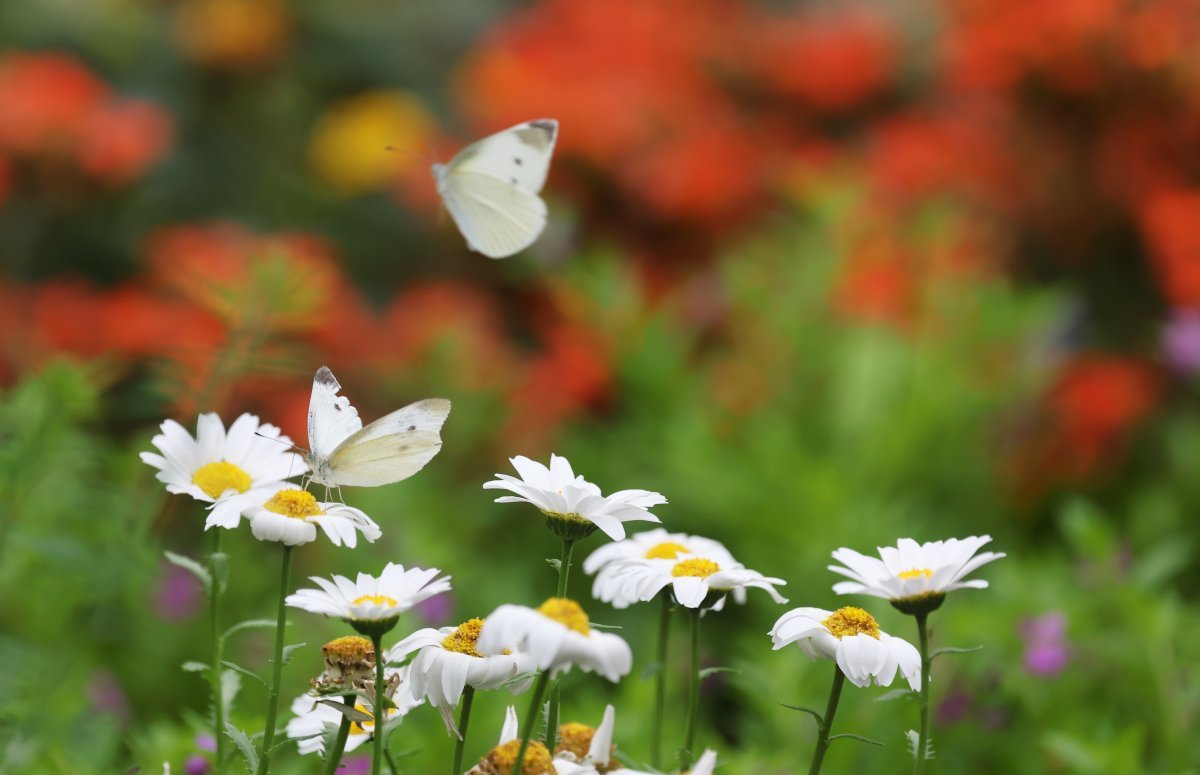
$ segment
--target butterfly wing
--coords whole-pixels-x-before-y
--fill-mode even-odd
[[[308,428],[310,457],[312,461],[322,461],[345,440],[363,427],[357,411],[346,397],[337,395],[341,387],[329,368],[323,366],[315,373],[308,416]],[[317,470],[318,466],[312,465],[313,471]]]
[[[406,406],[379,419],[345,439],[329,456],[325,477],[332,486],[379,486],[400,481],[418,472],[437,454],[441,446],[440,431],[450,411],[451,403],[444,399],[427,399]]]
[[[520,124],[487,137],[464,148],[446,165],[433,167],[439,191],[450,213],[472,249],[494,258],[506,257],[520,251],[537,239],[546,224],[546,206],[538,195],[545,183],[559,127],[554,119],[541,119]]]

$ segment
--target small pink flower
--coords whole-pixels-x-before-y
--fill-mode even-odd
[[[1066,627],[1066,618],[1061,612],[1053,611],[1038,617],[1025,619],[1020,626],[1020,633],[1026,644],[1023,661],[1027,671],[1035,675],[1046,676],[1056,676],[1065,668],[1070,658],[1071,648],[1065,637]]]

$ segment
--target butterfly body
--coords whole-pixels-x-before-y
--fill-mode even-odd
[[[558,131],[558,122],[553,119],[540,119],[520,124],[489,136],[465,147],[447,164],[435,164],[432,169],[440,196],[471,249],[493,258],[501,258],[513,255],[533,243],[544,229],[547,218],[546,204],[538,195],[545,183]]]
[[[308,418],[310,451],[304,456],[310,468],[310,480],[330,487],[351,486],[378,486],[400,481],[416,473],[437,454],[441,445],[440,430],[450,410],[450,402],[444,399],[424,399],[392,412],[364,427],[357,411],[345,396],[339,396],[340,385],[328,367],[321,367],[315,374]]]

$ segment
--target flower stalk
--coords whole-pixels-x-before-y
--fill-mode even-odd
[[[456,743],[451,775],[459,775],[463,772],[462,767],[470,717],[475,691],[474,687],[468,685],[464,688],[458,723],[458,729],[459,735]]]
[[[687,721],[687,729],[681,765],[684,770],[690,767],[694,760],[693,752],[699,713],[700,677],[699,642],[699,635],[701,612],[701,607],[689,609],[691,622],[690,633],[691,675]]]
[[[533,731],[537,714],[540,709],[550,676],[550,670],[541,673],[536,682],[523,728],[520,745],[510,775],[522,775],[523,764]]]
[[[384,671],[385,660],[382,645],[382,632],[375,631],[371,636],[376,656],[376,672],[372,713],[374,718],[373,739],[372,775],[380,775],[385,751],[385,725],[387,718],[387,695]]]
[[[332,750],[326,752],[326,762],[325,775],[334,775],[341,761],[352,724],[350,716],[343,713],[336,739]],[[351,710],[355,708],[357,695],[349,694],[343,697],[344,706]]]
[[[817,744],[810,767],[809,775],[818,775],[830,741],[830,733],[845,679],[845,675],[840,668],[835,664],[834,668],[835,674],[829,698],[824,715],[820,718]]]
[[[920,775],[924,772],[929,736],[930,704],[930,672],[931,662],[928,649],[928,628],[927,624],[928,612],[914,613],[917,622],[919,637],[918,649],[921,657],[921,688],[919,694],[920,720],[919,735],[915,753],[914,770],[914,775]]]
[[[212,641],[212,663],[210,678],[213,708],[214,734],[216,749],[214,756],[214,773],[219,775],[224,771],[226,750],[225,707],[222,676],[224,671],[223,660],[224,636],[220,626],[221,610],[221,598],[225,590],[226,582],[226,569],[225,556],[221,551],[220,545],[222,530],[211,530],[211,551],[208,559],[209,583],[209,610]]]
[[[660,593],[661,603],[657,650],[658,669],[655,678],[655,713],[652,731],[652,739],[651,762],[655,769],[662,769],[662,741],[665,716],[666,686],[666,663],[668,655],[668,646],[670,631],[670,620],[671,602],[670,595],[665,592]]]
[[[284,544],[283,547],[280,580],[280,590],[277,615],[276,634],[273,655],[272,683],[269,694],[265,726],[257,771],[257,775],[264,775],[268,772],[270,754],[274,740],[283,661],[284,633],[286,626],[286,610],[285,601],[289,586],[293,547]]]
[[[549,750],[553,751],[557,742],[557,732],[559,724],[560,708],[560,684],[556,678],[550,688],[550,697],[547,715],[547,729],[546,744]],[[577,539],[564,537],[561,557],[559,564],[559,576],[556,597],[565,599],[568,586],[570,568],[574,545]]]

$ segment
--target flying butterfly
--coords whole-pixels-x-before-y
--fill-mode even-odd
[[[471,249],[493,258],[508,257],[531,245],[543,231],[547,220],[546,204],[538,195],[545,183],[558,132],[558,122],[553,119],[538,119],[519,124],[477,141],[460,150],[447,165],[435,164],[432,169],[440,196]]]
[[[452,407],[447,399],[433,398],[416,402],[395,411],[364,427],[357,411],[345,396],[338,396],[341,386],[329,368],[323,366],[315,373],[308,416],[309,451],[304,455],[310,469],[310,480],[330,487],[349,486],[379,486],[400,481],[420,471],[437,453],[441,446],[440,431]]]

